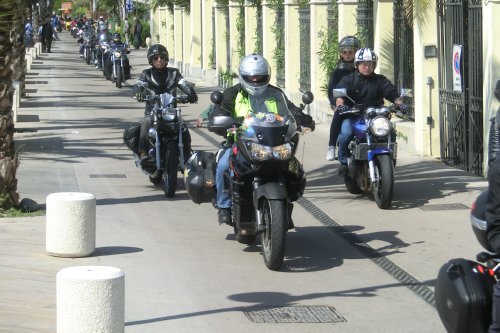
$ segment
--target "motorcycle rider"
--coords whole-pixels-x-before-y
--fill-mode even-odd
[[[500,254],[500,159],[497,159],[496,156],[488,156],[490,161],[488,173],[488,192],[489,192],[486,204],[487,237],[488,241],[495,254]],[[500,284],[498,283],[494,285],[493,294],[492,322],[489,329],[489,332],[500,332]],[[494,121],[497,132],[500,128],[500,110],[498,110]],[[495,96],[500,102],[500,79],[497,83],[495,90]],[[498,137],[492,138],[493,133],[490,133],[490,145],[498,146]],[[495,155],[498,153],[490,150],[489,155]]]
[[[113,69],[112,67],[113,65],[111,61],[111,52],[108,52],[104,59],[104,74],[106,77],[106,79],[110,80]],[[114,33],[112,36],[110,44],[111,47],[124,44],[121,39],[121,35],[118,33]],[[130,70],[129,59],[125,57],[124,62],[124,68],[125,80],[131,79],[130,74]],[[128,54],[130,50],[126,49],[126,53]]]
[[[330,102],[330,106],[334,112],[330,128],[329,145],[326,159],[329,161],[333,161],[335,157],[335,151],[342,121],[343,120],[340,114],[336,109],[335,100],[333,96],[333,90],[343,77],[355,71],[354,58],[356,51],[360,48],[361,44],[359,40],[354,36],[349,35],[342,38],[338,45],[338,49],[340,57],[340,62],[330,76],[327,91],[328,98]]]
[[[378,56],[371,48],[361,48],[356,52],[354,60],[354,65],[356,69],[353,73],[344,76],[338,84],[336,88],[345,88],[347,94],[354,102],[354,103],[348,98],[344,97],[336,99],[337,110],[341,114],[346,111],[355,104],[359,105],[363,108],[368,106],[379,107],[384,104],[384,98],[395,104],[403,112],[407,110],[408,106],[404,104],[402,99],[399,95],[397,88],[384,75],[374,73],[378,60]],[[339,139],[338,159],[341,164],[338,171],[339,175],[343,175],[348,172],[347,159],[349,153],[348,146],[353,136],[350,116],[346,118],[342,121]]]
[[[97,47],[96,58],[95,62],[94,62],[96,69],[100,69],[98,68],[104,69],[104,67],[103,54],[104,50],[102,46],[104,46],[104,44],[109,44],[111,41],[112,35],[105,29],[99,33],[98,40],[99,46],[101,47]],[[103,73],[104,75],[104,71],[103,69]]]
[[[269,84],[270,78],[270,68],[266,59],[260,55],[255,54],[251,54],[242,59],[239,66],[239,77],[240,83],[226,89],[223,93],[223,99],[221,105],[217,105],[211,113],[209,117],[224,115],[233,117],[235,119],[240,120],[248,114],[249,110],[249,105],[248,98],[249,94],[254,96],[259,95],[266,89],[273,89],[282,92],[279,88]],[[225,186],[224,175],[229,169],[229,159],[231,149],[226,149],[222,156],[217,163],[216,178],[218,217],[219,224],[231,224],[231,196],[228,189]],[[309,127],[313,130],[315,126],[314,122],[310,116],[303,113],[301,109],[296,106],[290,101],[286,99],[290,111],[296,119],[298,125]]]
[[[185,80],[177,68],[167,67],[169,56],[167,49],[162,44],[154,44],[148,49],[147,53],[148,63],[153,66],[143,71],[137,80],[148,84],[148,87],[157,94],[161,94],[167,92],[176,97],[176,88],[178,88],[188,95],[190,104],[198,102],[198,97],[191,84]],[[145,167],[149,161],[147,152],[149,147],[148,131],[151,126],[151,122],[149,112],[153,106],[146,102],[145,115],[140,131],[138,143],[138,153],[140,160],[141,166]],[[183,131],[184,154],[186,161],[190,156],[191,150],[189,130]],[[137,84],[134,89],[136,93],[137,100],[141,103],[144,99],[145,93],[143,88]]]

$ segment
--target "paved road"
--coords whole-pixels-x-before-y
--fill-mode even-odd
[[[154,187],[134,164],[132,156],[121,141],[123,129],[141,118],[142,105],[131,98],[130,86],[118,90],[98,72],[78,58],[76,42],[65,32],[50,54],[43,54],[27,76],[27,97],[22,100],[15,142],[21,158],[18,174],[20,196],[43,204],[48,193],[78,191],[93,193],[97,199],[97,246],[95,255],[87,258],[59,258],[48,256],[45,251],[45,217],[0,219],[0,332],[54,332],[56,326],[55,275],[63,267],[79,265],[107,265],[121,268],[125,272],[126,288],[125,332],[393,332],[444,332],[433,303],[433,288],[438,267],[450,258],[474,256],[480,249],[470,228],[467,209],[475,197],[487,184],[483,179],[446,166],[434,159],[407,154],[402,147],[399,151],[393,209],[381,211],[369,197],[347,194],[341,179],[335,175],[338,163],[325,161],[328,124],[319,125],[315,132],[302,137],[299,159],[303,161],[308,177],[306,192],[294,209],[295,230],[288,233],[285,264],[281,273],[266,270],[257,245],[246,247],[236,242],[229,227],[217,225],[215,210],[208,204],[196,205],[190,201],[182,185],[174,199],[166,200],[161,188]],[[185,119],[191,128],[194,149],[214,150],[219,139],[203,128],[194,128],[198,114],[209,104],[209,93],[215,89],[192,77],[197,84],[201,102],[183,108]],[[130,54],[133,79],[146,67],[145,49]]]

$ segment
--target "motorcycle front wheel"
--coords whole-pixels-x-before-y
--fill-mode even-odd
[[[377,175],[378,181],[373,184],[373,193],[375,201],[378,207],[382,209],[388,209],[391,205],[393,195],[394,175],[394,165],[392,159],[389,155],[379,155],[375,161],[375,171]]]
[[[85,60],[88,66],[90,63],[90,59],[91,57],[89,48],[86,48],[85,53]]]
[[[177,146],[176,142],[172,141],[168,141],[166,144],[165,169],[163,175],[165,196],[170,198],[174,196],[176,191],[177,183],[179,156],[178,158]]]
[[[281,267],[284,259],[285,245],[285,235],[287,223],[287,212],[285,200],[272,200],[264,199],[262,207],[262,219],[266,229],[260,234],[263,257],[266,265],[270,270],[278,271]]]
[[[115,81],[117,89],[118,88],[122,88],[123,77],[123,73],[120,65],[119,64],[115,64],[116,82]]]

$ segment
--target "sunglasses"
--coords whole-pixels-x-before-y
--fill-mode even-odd
[[[166,59],[166,57],[164,56],[154,56],[153,59],[155,61],[157,61],[161,59],[161,60],[165,61]]]

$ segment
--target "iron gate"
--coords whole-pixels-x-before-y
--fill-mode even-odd
[[[414,90],[414,53],[413,30],[404,12],[404,5],[403,0],[394,0],[393,3],[394,39],[394,83],[399,89],[404,88]],[[410,104],[410,112],[405,116],[409,119],[414,120],[414,102],[413,97],[405,97],[405,103]]]
[[[468,172],[479,175],[483,175],[483,123],[482,90],[482,14],[481,0],[438,0],[439,58],[439,87],[441,154],[442,160],[446,163],[460,168]],[[454,49],[456,45],[461,46],[461,57],[459,62],[454,60]],[[456,82],[454,87],[454,72],[455,68],[461,73],[461,85]]]

